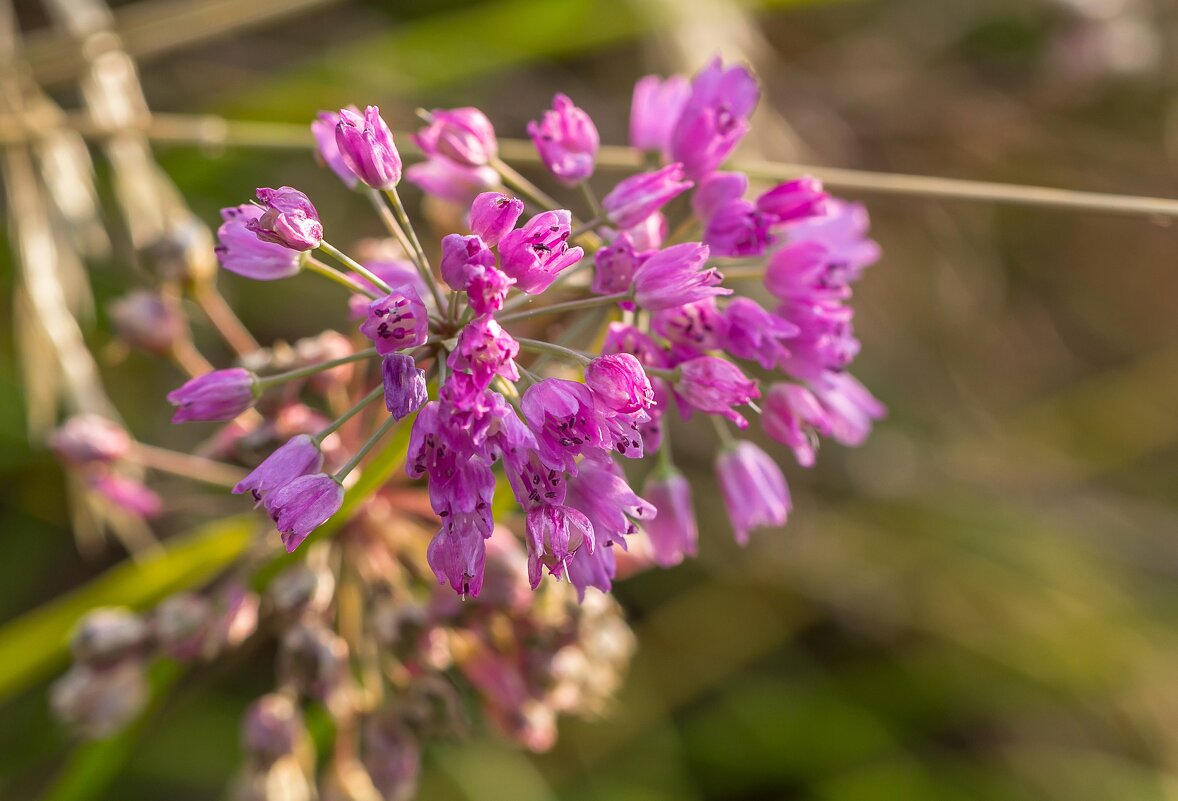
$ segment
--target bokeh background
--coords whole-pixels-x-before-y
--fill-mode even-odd
[[[796,508],[788,527],[736,548],[710,480],[712,436],[678,437],[680,457],[696,480],[702,556],[688,565],[631,578],[617,588],[640,645],[628,682],[605,718],[564,722],[554,751],[533,756],[489,733],[429,748],[421,799],[720,800],[1168,799],[1178,797],[1178,281],[1175,228],[1148,217],[839,191],[868,205],[885,256],[858,287],[859,374],[891,412],[861,449],[826,448],[815,471],[788,470]],[[765,92],[744,155],[772,160],[1158,196],[1174,195],[1178,168],[1178,7],[1168,0],[763,0],[421,0],[385,2],[143,0],[113,3],[115,26],[140,68],[145,99],[158,112],[305,124],[318,109],[371,101],[406,128],[416,107],[481,106],[503,136],[518,136],[557,91],[567,92],[595,118],[605,141],[624,142],[631,84],[646,72],[694,71],[716,52],[753,62]],[[245,704],[272,686],[272,645],[265,645],[183,680],[141,728],[102,751],[83,745],[50,718],[45,689],[64,662],[0,693],[0,798],[216,799],[238,764],[238,723]],[[74,537],[61,469],[28,426],[44,410],[17,361],[13,258],[1,247],[0,407],[0,619],[13,622],[126,558],[123,549]],[[260,185],[293,184],[313,196],[335,240],[375,234],[378,225],[303,148],[160,143],[153,152],[197,216],[209,223]],[[199,434],[170,428],[162,395],[183,378],[174,368],[114,348],[105,304],[140,280],[124,258],[132,227],[104,202],[110,250],[86,262],[96,310],[82,325],[111,397],[139,438],[183,448]],[[260,340],[293,339],[342,323],[342,309],[319,303],[313,281],[255,285],[226,274],[220,284]],[[61,20],[72,1],[15,4],[33,76],[62,107],[79,108],[79,57]],[[204,510],[239,507],[181,483],[164,482],[170,501],[160,536],[183,530]],[[119,179],[109,160],[96,156],[100,195]],[[196,335],[214,358],[230,359],[208,330]]]

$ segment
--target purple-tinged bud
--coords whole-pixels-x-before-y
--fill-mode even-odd
[[[152,629],[161,650],[171,658],[181,661],[190,661],[200,656],[214,623],[212,606],[206,598],[193,593],[178,593],[164,600],[156,609],[153,616]]]
[[[759,196],[756,201],[757,208],[763,213],[769,215],[779,223],[786,223],[825,214],[829,196],[824,190],[820,180],[809,176],[805,176],[778,185]]]
[[[540,122],[529,122],[527,130],[544,164],[557,179],[569,185],[580,183],[592,175],[599,143],[599,134],[590,117],[564,94],[557,94],[553,101],[553,108],[543,114]]]
[[[176,342],[186,334],[186,325],[174,302],[151,290],[135,290],[109,304],[110,316],[120,339],[129,345],[157,355],[167,355],[171,352]]]
[[[652,329],[677,347],[678,352],[699,355],[703,352],[723,348],[728,330],[728,320],[718,309],[714,298],[710,297],[690,303],[657,311],[651,316]]]
[[[469,371],[475,379],[475,385],[481,389],[486,389],[496,374],[512,382],[518,381],[520,376],[514,360],[519,351],[519,344],[491,315],[483,315],[469,322],[458,335],[457,345],[448,358],[447,364],[454,371]]]
[[[591,361],[584,370],[585,382],[598,402],[616,412],[627,414],[650,409],[655,402],[653,389],[642,365],[636,357],[628,353],[617,353],[602,356]]]
[[[329,699],[347,677],[348,645],[342,638],[319,623],[315,622],[297,625],[290,630],[282,640],[279,653],[281,678],[292,683],[301,694],[319,700]]]
[[[755,301],[748,298],[736,298],[729,303],[723,315],[726,323],[723,348],[730,354],[738,358],[755,361],[767,370],[773,370],[789,353],[788,348],[781,342],[797,336],[800,331],[797,325],[765,310]]]
[[[62,461],[74,467],[80,467],[98,463],[109,463],[125,457],[132,447],[132,438],[122,427],[112,421],[97,415],[78,415],[70,418],[50,436],[49,445]]]
[[[405,172],[405,178],[427,194],[457,205],[469,204],[478,194],[500,185],[498,174],[491,167],[466,167],[445,158],[435,157],[419,162],[408,167]]]
[[[484,166],[496,158],[498,150],[495,132],[489,119],[477,108],[463,107],[449,110],[434,110],[431,115],[430,124],[412,137],[415,142],[428,157],[440,156],[469,167]]]
[[[347,187],[354,188],[359,180],[342,157],[336,137],[336,130],[341,117],[337,112],[321,111],[310,125],[316,144],[316,151],[319,161],[331,169]],[[358,115],[358,109],[349,105],[348,110]]]
[[[470,214],[470,230],[489,247],[494,247],[509,231],[513,230],[525,208],[523,201],[499,192],[486,192],[477,196],[472,203]]]
[[[163,501],[161,497],[138,480],[114,473],[108,473],[91,478],[90,486],[97,494],[121,510],[141,519],[150,519],[159,515],[163,507]]]
[[[299,477],[273,491],[264,499],[265,507],[280,533],[282,541],[288,552],[294,552],[310,533],[332,517],[341,507],[344,493],[342,487],[334,477],[323,473],[317,473]]]
[[[172,419],[173,423],[196,421],[224,421],[231,420],[253,406],[259,392],[256,376],[250,371],[240,368],[231,368],[211,372],[192,379],[167,395],[167,400],[178,408]]]
[[[749,532],[756,528],[784,526],[792,507],[789,489],[781,470],[768,454],[749,441],[740,441],[736,445],[721,452],[716,461],[716,475],[732,525],[737,544],[747,545]]]
[[[306,735],[301,712],[293,700],[287,695],[272,693],[257,699],[247,710],[242,722],[242,744],[247,753],[264,764],[269,764],[280,758],[293,753]]]
[[[277,449],[231,490],[235,494],[251,493],[256,505],[261,503],[269,493],[299,477],[319,472],[323,464],[323,455],[317,443],[309,435],[301,434],[290,439]]]
[[[369,303],[366,320],[359,328],[374,344],[378,353],[383,355],[420,346],[427,341],[429,321],[428,313],[416,290],[410,284],[392,288],[392,293]]]
[[[747,378],[741,370],[729,361],[717,357],[703,356],[686,361],[678,367],[680,377],[675,389],[677,396],[689,408],[709,414],[717,414],[729,419],[740,428],[747,428],[748,422],[731,407],[745,404],[760,395],[756,382]]]
[[[495,265],[495,255],[478,235],[466,236],[458,234],[449,234],[442,239],[441,248],[440,270],[443,279],[450,288],[456,291],[464,290],[469,282],[472,268],[483,268]]]
[[[380,116],[379,107],[367,106],[363,116],[349,108],[340,109],[335,135],[341,159],[357,178],[371,188],[382,190],[393,189],[400,182],[402,175],[402,162],[388,126]]]
[[[634,273],[643,260],[636,251],[629,234],[623,232],[609,245],[598,250],[594,256],[595,270],[591,290],[596,293],[604,295],[621,293],[629,290],[633,282]],[[633,303],[624,303],[623,306],[633,307]]]
[[[386,408],[395,420],[401,420],[421,408],[428,400],[425,372],[417,367],[412,357],[402,354],[390,354],[383,357],[382,376]]]
[[[282,245],[262,240],[248,227],[262,216],[264,210],[252,204],[245,204],[240,206],[223,208],[221,214],[224,221],[217,231],[218,243],[215,250],[218,259],[224,269],[254,280],[274,280],[289,277],[298,273],[300,268],[300,257],[298,253]]]
[[[58,718],[77,727],[89,738],[102,738],[112,735],[134,719],[142,710],[148,699],[148,686],[143,663],[138,660],[128,660],[104,669],[95,669],[85,665],[75,665],[51,687],[50,703],[54,713]]]
[[[887,408],[856,379],[847,372],[835,373],[830,371],[811,383],[811,388],[827,413],[831,437],[841,444],[853,447],[860,445],[870,433],[874,421],[883,418],[887,412]]]
[[[669,151],[671,134],[691,93],[690,81],[684,76],[676,75],[663,79],[656,75],[649,75],[637,80],[633,91],[630,122],[630,145],[640,150],[665,152]]]
[[[691,94],[672,131],[670,150],[672,158],[683,163],[685,171],[689,177],[698,179],[715,170],[733,150],[749,129],[748,119],[759,100],[759,89],[755,80],[746,68],[739,66],[725,69],[718,57],[692,79]]]
[[[723,280],[723,274],[714,268],[704,269],[710,253],[707,246],[700,243],[684,243],[666,248],[652,255],[636,270],[634,279],[635,299],[639,306],[652,311],[678,306],[711,296],[732,294],[732,290],[718,286]]]
[[[759,210],[752,202],[739,198],[721,204],[708,221],[703,237],[716,257],[754,257],[762,255],[775,240],[770,230],[774,220]]]
[[[147,640],[149,629],[141,617],[126,608],[111,607],[92,610],[80,620],[73,634],[70,644],[71,653],[75,661],[93,667],[105,667],[140,653]]]
[[[265,207],[261,215],[255,219],[247,221],[246,227],[262,241],[277,244],[295,251],[308,251],[319,247],[323,238],[323,228],[316,210],[306,195],[297,189],[285,186],[277,189],[261,188],[257,190],[257,198]]]
[[[818,441],[817,434],[830,435],[830,423],[826,412],[816,397],[801,384],[779,383],[772,386],[766,394],[762,418],[763,429],[769,436],[791,448],[800,466],[808,468],[814,465]]]
[[[427,561],[434,573],[439,584],[449,584],[453,590],[463,597],[478,597],[482,588],[486,555],[485,537],[477,527],[468,525],[452,525],[448,520],[430,542],[427,551]]]
[[[500,266],[504,273],[516,280],[516,287],[528,294],[539,294],[548,288],[560,272],[575,264],[582,258],[584,251],[579,247],[570,248],[567,241],[571,232],[571,213],[566,210],[544,212],[532,218],[522,227],[508,232],[499,243]]]
[[[736,172],[715,172],[700,181],[691,199],[691,205],[695,217],[706,224],[723,205],[743,197],[748,187],[748,179],[746,173]]]
[[[569,559],[584,545],[591,553],[594,549],[594,534],[592,525],[587,517],[579,511],[568,506],[549,504],[544,504],[528,510],[526,523],[528,554],[529,582],[534,590],[538,586],[542,577],[542,567],[547,567],[550,574],[559,579],[564,575]]]
[[[662,567],[669,567],[682,563],[684,556],[696,556],[698,547],[698,531],[696,518],[693,510],[691,486],[684,476],[675,469],[657,471],[647,481],[643,489],[643,497],[658,511],[653,519],[646,521],[644,527],[650,541],[655,562]]]
[[[627,228],[637,225],[694,184],[684,179],[682,164],[674,163],[655,171],[638,174],[623,180],[601,201],[611,223],[621,228]]]

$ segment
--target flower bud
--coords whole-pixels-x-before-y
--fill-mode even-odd
[[[687,361],[679,366],[680,378],[675,388],[677,396],[687,407],[706,413],[724,416],[741,428],[747,427],[747,421],[730,407],[737,405],[742,405],[759,396],[756,382],[747,378],[736,365],[724,359],[707,356],[701,356]]]
[[[70,644],[71,654],[76,662],[97,667],[107,666],[139,653],[149,634],[148,626],[138,615],[126,608],[99,608],[88,613],[78,624]]]
[[[336,139],[336,129],[341,118],[337,112],[321,111],[311,124],[311,128],[316,144],[316,154],[319,160],[333,171],[348,188],[354,188],[359,180],[344,161]],[[348,110],[356,114],[360,112],[354,107],[349,105]]]
[[[809,176],[805,176],[778,185],[759,196],[756,201],[757,208],[763,213],[770,215],[777,223],[790,222],[824,214],[829,196],[824,190],[820,180]]]
[[[309,697],[321,700],[329,698],[347,677],[348,647],[344,640],[333,632],[318,624],[310,625],[297,625],[288,632],[281,643],[280,660],[280,671],[284,680],[292,682],[299,692]]]
[[[455,291],[461,291],[467,288],[473,268],[493,267],[495,263],[495,255],[478,235],[465,236],[460,234],[449,234],[442,239],[441,248],[440,270],[443,279],[449,287]]]
[[[336,132],[336,140],[341,159],[358,179],[373,189],[392,190],[400,182],[402,175],[402,162],[396,147],[389,127],[381,117],[378,106],[368,106],[363,116],[349,108],[340,109]]]
[[[417,367],[412,357],[402,354],[391,354],[384,356],[382,363],[382,377],[386,407],[395,420],[401,420],[421,408],[428,400],[425,372]]]
[[[470,214],[470,229],[476,235],[489,247],[493,247],[510,231],[514,228],[525,208],[523,201],[498,192],[484,192],[476,197],[472,204]]]
[[[266,594],[276,613],[281,616],[294,617],[322,612],[330,606],[334,595],[335,585],[334,577],[329,570],[316,568],[304,563],[287,568],[272,581],[267,589]]]
[[[649,409],[654,403],[654,391],[639,360],[629,353],[617,353],[602,356],[591,361],[584,371],[585,381],[597,400],[614,411],[626,414]]]
[[[655,562],[663,567],[670,567],[680,563],[685,556],[695,556],[698,548],[698,529],[692,503],[691,485],[681,473],[674,469],[667,471],[656,471],[647,481],[643,489],[643,497],[658,511],[653,518],[645,521],[644,528],[650,541]]]
[[[278,189],[262,188],[257,189],[257,198],[265,207],[261,215],[255,219],[246,222],[246,227],[262,241],[281,245],[294,251],[308,251],[319,247],[323,238],[323,229],[316,210],[306,195],[297,189],[285,186]]]
[[[294,753],[299,743],[306,735],[302,714],[292,699],[285,695],[272,692],[256,700],[247,710],[242,722],[242,744],[247,753],[264,764],[268,764],[284,756]]]
[[[97,669],[84,665],[76,665],[51,687],[50,702],[54,713],[59,719],[76,726],[89,738],[102,738],[113,734],[130,722],[144,707],[148,698],[148,687],[142,663],[137,660],[128,660],[103,669]]]
[[[156,640],[165,654],[179,661],[189,661],[201,656],[204,644],[213,622],[212,606],[204,597],[191,593],[179,593],[164,600],[155,610],[152,627]]]
[[[63,462],[74,467],[82,467],[97,463],[109,463],[122,458],[130,451],[132,444],[131,436],[118,424],[97,415],[78,415],[70,418],[50,436],[49,445]]]
[[[529,122],[527,130],[548,170],[559,180],[570,185],[580,183],[592,175],[599,143],[598,131],[588,115],[563,94],[556,94],[552,109],[544,113],[540,122]]]
[[[671,200],[691,187],[694,183],[683,179],[682,164],[674,163],[652,172],[642,173],[623,180],[601,201],[611,223],[621,228],[627,228],[637,225],[664,206]]]
[[[130,346],[158,355],[166,355],[170,353],[174,345],[186,332],[186,323],[174,305],[158,293],[148,290],[135,290],[112,302],[109,307],[110,316],[120,339]]]
[[[221,214],[224,221],[217,231],[218,243],[214,250],[223,268],[237,274],[256,280],[275,280],[292,276],[298,273],[300,268],[300,255],[284,245],[262,240],[248,227],[263,215],[263,210],[250,203],[235,207],[222,208]]]
[[[448,110],[433,110],[430,124],[412,138],[428,157],[441,156],[464,166],[477,167],[486,165],[497,156],[497,142],[492,124],[482,112],[472,106]]]
[[[323,455],[317,443],[308,435],[302,434],[292,438],[278,448],[232,489],[234,494],[250,493],[257,506],[273,491],[299,477],[318,472],[323,466]]]
[[[167,395],[167,400],[178,408],[172,419],[173,423],[196,421],[224,421],[231,420],[254,405],[258,393],[257,380],[254,374],[242,368],[231,368],[210,372],[192,379]]]
[[[288,552],[293,552],[312,532],[339,511],[343,500],[343,488],[334,477],[321,473],[302,476],[278,488],[267,496],[264,501],[266,509],[281,535],[282,541]]]
[[[723,281],[723,275],[715,268],[705,268],[710,252],[707,246],[699,243],[684,243],[666,248],[648,257],[636,271],[634,277],[635,299],[639,306],[652,311],[681,305],[712,296],[732,294],[732,290],[717,286]]]
[[[782,471],[769,455],[751,442],[742,441],[722,451],[716,461],[716,475],[734,531],[736,541],[742,546],[747,544],[749,531],[757,528],[783,526],[792,507],[789,491]]]

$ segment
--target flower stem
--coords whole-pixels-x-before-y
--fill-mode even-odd
[[[366,193],[386,228],[397,241],[406,255],[412,258],[413,250],[408,238],[404,231],[399,224],[378,190],[370,188]]]
[[[439,312],[446,308],[446,303],[417,234],[409,218],[398,192],[395,187],[385,191],[386,197],[390,200],[394,216],[408,238],[416,264],[422,276],[434,297]]]
[[[721,417],[714,415],[709,416],[721,442],[722,446],[729,447],[735,444],[735,439],[729,430]]]
[[[561,208],[560,204],[533,184],[521,174],[502,160],[496,158],[488,164],[498,173],[505,184],[523,196],[535,206],[542,210],[551,210]]]
[[[336,367],[370,358],[377,355],[375,348],[369,348],[346,356],[270,376],[258,377],[257,382],[260,391],[289,381],[319,373]]]
[[[604,216],[598,215],[571,231],[569,238],[574,240],[586,234],[593,232],[593,230],[607,221]]]
[[[385,294],[391,293],[391,288],[388,284],[366,268],[348,256],[325,240],[320,243],[320,249],[332,256],[347,268],[361,276],[370,282]]]
[[[128,454],[130,460],[145,467],[158,471],[170,473],[217,486],[234,487],[247,473],[234,466],[197,456],[135,442]]]
[[[384,390],[383,385],[378,385],[367,395],[342,415],[317,434],[314,439],[317,444],[321,444],[325,438],[340,428],[372,402],[383,395]]]
[[[357,283],[351,278],[308,254],[304,254],[302,265],[307,269],[344,286],[354,293],[363,294],[373,299],[377,299],[381,296],[372,290]]]
[[[193,291],[193,296],[210,322],[229,346],[240,356],[245,356],[261,349],[260,345],[218,291],[212,280],[197,284]]]
[[[582,352],[551,343],[524,338],[516,338],[521,349],[554,355],[574,360],[583,365],[590,363],[593,359]]]
[[[356,453],[334,476],[336,480],[341,482],[360,462],[375,445],[397,422],[396,418],[390,416],[362,446]]]
[[[598,296],[549,305],[536,309],[506,315],[498,318],[499,323],[504,323],[548,314],[565,312],[613,304],[631,299],[632,293],[628,291],[604,296]]]
[[[601,204],[588,181],[586,180],[577,185],[590,208],[593,219],[590,223],[586,223],[581,227],[586,228],[591,227],[594,221],[604,221],[606,214]]]

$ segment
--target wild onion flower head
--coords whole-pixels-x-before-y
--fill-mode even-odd
[[[471,167],[485,166],[497,157],[498,148],[494,129],[489,119],[478,108],[465,107],[448,110],[435,110],[429,114],[429,124],[412,137],[414,141],[428,157],[444,157],[462,166]]]
[[[769,455],[749,441],[741,441],[723,450],[717,458],[716,475],[737,542],[742,545],[747,544],[749,532],[757,528],[781,526],[785,524],[792,507],[789,490],[781,470]]]
[[[172,419],[173,423],[196,421],[224,421],[232,419],[253,406],[258,392],[256,377],[250,371],[240,368],[230,368],[211,372],[192,379],[167,395],[167,400],[178,408]]]
[[[392,190],[400,182],[402,175],[402,162],[391,132],[376,106],[367,106],[363,115],[351,108],[341,108],[335,134],[340,158],[357,178],[371,188],[382,190]]]
[[[563,94],[557,94],[554,98],[552,108],[544,113],[539,122],[529,122],[527,131],[548,170],[561,182],[571,185],[584,181],[593,174],[599,143],[599,135],[596,127],[588,114],[574,104],[570,98]]]
[[[674,163],[652,172],[642,173],[623,180],[601,201],[609,222],[621,228],[628,228],[638,225],[673,199],[693,186],[693,181],[684,180],[682,164]]]
[[[262,239],[249,227],[251,223],[257,223],[264,211],[251,203],[238,206],[221,209],[223,221],[217,232],[218,243],[215,252],[222,267],[231,272],[256,280],[273,280],[290,277],[298,273],[300,268],[300,257],[298,252],[280,244]]]
[[[299,477],[320,471],[323,464],[323,455],[317,443],[309,435],[301,434],[293,437],[276,450],[248,475],[233,487],[234,494],[250,493],[257,505],[264,501],[269,493]]]
[[[246,221],[246,228],[264,242],[277,244],[294,251],[308,251],[319,247],[323,238],[323,229],[316,210],[305,194],[295,188],[283,186],[277,189],[261,188],[257,189],[257,197],[264,207],[260,216]]]

